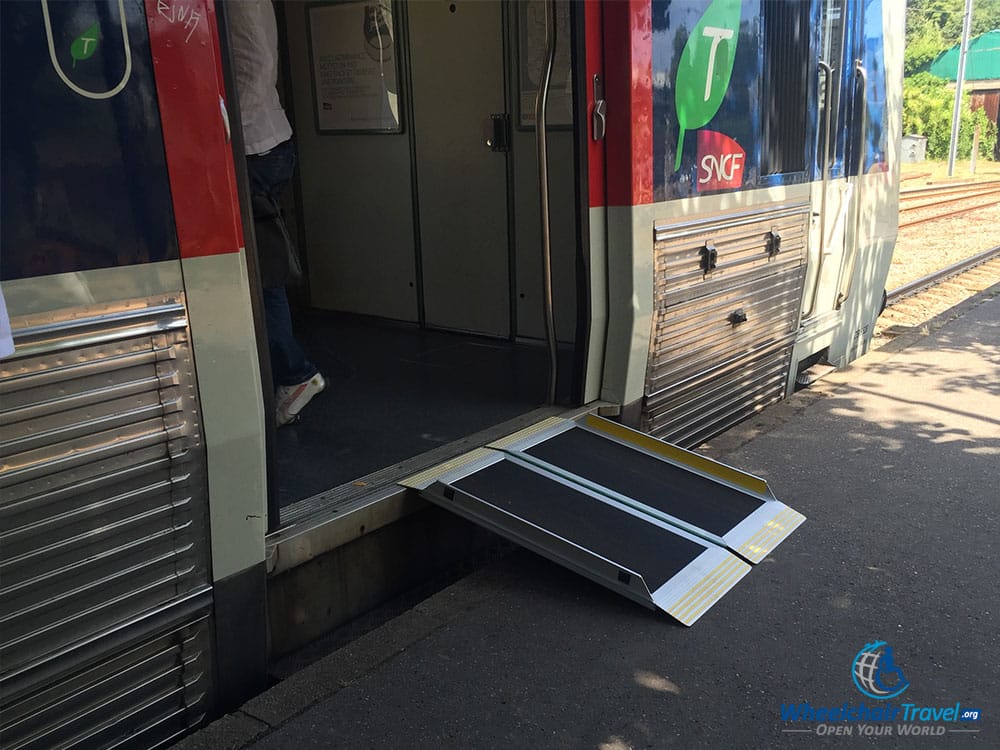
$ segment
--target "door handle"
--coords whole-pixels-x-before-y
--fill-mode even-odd
[[[505,113],[500,113],[496,114],[491,114],[489,119],[484,124],[484,136],[485,144],[492,152],[506,152],[510,151],[510,129],[509,116]]]
[[[855,63],[855,87],[860,89],[860,107],[858,119],[858,145],[856,159],[856,194],[854,198],[854,218],[849,259],[846,276],[836,302],[836,309],[840,309],[850,296],[853,284],[853,278],[859,250],[864,181],[864,169],[867,147],[868,93],[868,81],[867,72],[862,60],[858,59]]]
[[[594,104],[592,120],[593,138],[594,142],[603,140],[606,134],[606,121],[607,103],[604,97],[604,89],[603,80],[600,74],[593,75],[593,84]]]
[[[821,167],[821,202],[819,216],[819,232],[817,266],[808,308],[802,315],[803,320],[812,315],[815,310],[824,262],[825,254],[827,206],[827,197],[829,185],[829,170],[832,115],[832,93],[834,84],[833,73],[833,68],[823,60],[819,60],[818,66],[824,80],[824,93],[823,108],[824,124],[823,131],[824,135],[823,142],[818,146],[823,149],[818,162]]]

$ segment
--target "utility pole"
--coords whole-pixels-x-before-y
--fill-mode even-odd
[[[956,86],[948,165],[948,177],[953,176],[956,157],[960,121],[962,94],[972,17],[973,0],[966,0],[956,82]]]

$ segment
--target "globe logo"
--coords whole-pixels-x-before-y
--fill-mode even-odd
[[[902,671],[894,662],[893,649],[884,641],[877,641],[865,645],[855,656],[852,667],[852,675],[854,683],[860,692],[869,697],[878,700],[886,700],[900,695],[909,687],[909,683],[904,676]]]

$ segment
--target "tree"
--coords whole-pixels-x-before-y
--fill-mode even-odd
[[[961,37],[965,5],[965,0],[907,0],[907,45],[909,45],[911,30],[917,32],[925,25],[935,26],[941,33],[945,49],[958,43]],[[1000,0],[973,0],[973,13],[971,35],[975,36],[1000,27]]]
[[[949,153],[954,97],[954,90],[948,87],[946,82],[926,72],[921,72],[904,79],[903,94],[903,132],[927,136],[927,157],[931,159],[947,159]],[[958,152],[961,158],[970,157],[974,131],[978,124],[981,131],[979,155],[984,158],[990,158],[996,133],[996,126],[988,120],[984,110],[980,109],[974,112],[970,109],[969,94],[963,95],[958,146]]]
[[[927,17],[919,16],[913,13],[907,13],[907,24],[906,43],[904,53],[904,76],[909,76],[927,69],[936,57],[951,46],[945,42],[944,36],[939,26]]]
[[[906,22],[906,43],[904,53],[903,132],[920,134],[928,137],[927,156],[935,159],[946,158],[948,154],[954,101],[954,90],[948,83],[925,72],[939,54],[960,43],[965,9],[965,0],[908,0]],[[970,155],[972,138],[976,123],[981,127],[980,155],[988,157],[992,154],[991,144],[996,136],[996,126],[989,122],[982,110],[973,113],[969,106],[968,94],[963,97],[958,148],[960,154]],[[972,37],[1000,27],[1000,0],[974,0],[971,29]]]

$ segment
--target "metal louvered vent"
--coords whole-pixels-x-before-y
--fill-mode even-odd
[[[810,63],[811,17],[810,4],[778,0],[765,0],[762,7],[764,34],[764,72],[762,104],[763,114],[761,141],[761,172],[765,175],[800,172],[806,170],[806,145],[808,126],[807,116],[809,109],[801,105],[808,100]]]
[[[153,747],[186,730],[204,714],[211,673],[207,619],[211,609],[207,494],[197,401],[183,302],[145,300],[96,314],[92,308],[55,322],[14,331],[18,348],[13,358],[0,362],[0,744],[5,748],[116,746],[126,738],[142,747]]]
[[[796,204],[680,224],[658,225],[655,229],[655,310],[642,417],[642,430],[677,444],[691,448],[783,397],[796,329],[804,277],[809,215],[809,204]]]

